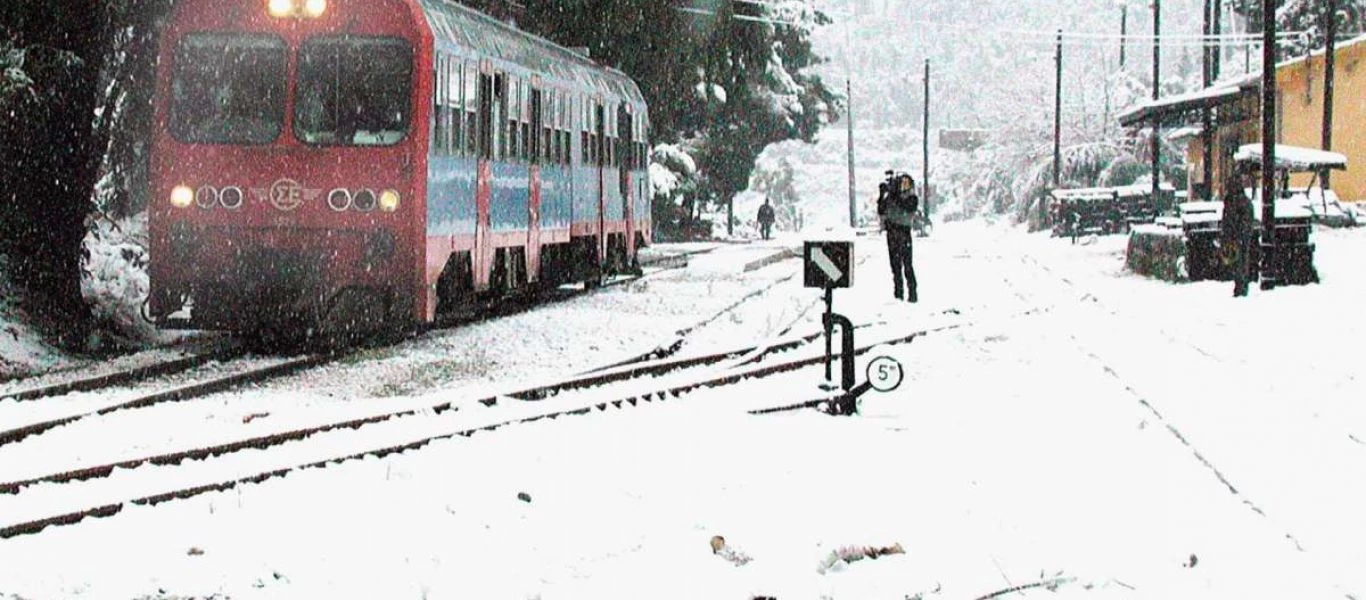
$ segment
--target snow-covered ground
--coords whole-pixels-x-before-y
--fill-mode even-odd
[[[747,409],[818,397],[821,368],[691,394],[679,400],[510,427],[385,458],[348,462],[156,507],[129,507],[117,516],[0,541],[0,598],[317,597],[354,598],[979,598],[1010,587],[1049,581],[1057,590],[1026,592],[1041,597],[1158,598],[1337,598],[1366,595],[1365,554],[1357,542],[1366,532],[1366,426],[1357,342],[1366,331],[1359,304],[1366,295],[1366,231],[1318,231],[1320,285],[1260,292],[1236,301],[1225,283],[1167,284],[1125,274],[1121,235],[1075,245],[1018,230],[963,224],[942,227],[915,247],[922,303],[892,302],[881,238],[860,239],[855,289],[836,292],[836,308],[857,322],[886,322],[876,335],[952,322],[975,324],[877,350],[905,365],[907,381],[894,393],[865,395],[858,417],[829,417],[814,411],[754,416]],[[510,364],[552,378],[650,349],[658,332],[678,330],[758,289],[772,288],[695,331],[685,354],[750,344],[816,327],[818,291],[804,289],[791,260],[746,273],[735,266],[763,252],[737,248],[731,256],[711,255],[670,279],[603,293],[479,327],[426,338],[387,354],[293,381],[284,388],[218,398],[224,414],[250,413],[266,403],[284,409],[290,398],[404,404],[524,383]],[[519,350],[551,347],[581,326],[594,330],[598,353],[547,352],[546,357],[516,363]],[[847,547],[889,548],[899,544],[905,553],[845,563],[831,558]],[[710,541],[724,535],[728,550],[714,555]],[[660,300],[675,308],[641,309]]]

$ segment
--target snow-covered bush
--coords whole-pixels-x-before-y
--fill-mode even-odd
[[[652,205],[652,216],[656,241],[673,240],[688,236],[687,232],[695,227],[695,221],[701,208],[702,179],[695,160],[688,150],[681,145],[669,144],[660,144],[652,150],[649,174],[653,192]]]
[[[141,311],[149,290],[146,213],[142,212],[131,218],[114,221],[107,219],[93,219],[84,243],[86,256],[83,267],[82,290],[95,318],[114,331],[116,335],[137,341],[147,341],[157,338],[157,331],[141,317]]]

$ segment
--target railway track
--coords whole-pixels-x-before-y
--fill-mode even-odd
[[[642,362],[667,358],[675,355],[683,349],[693,333],[724,317],[749,302],[772,291],[780,285],[793,279],[802,272],[798,270],[744,296],[715,314],[693,325],[677,331],[672,339],[647,352],[616,363],[598,367],[585,373],[593,373]],[[777,334],[780,338],[791,333],[793,329],[812,309],[823,301],[818,298],[809,303],[789,322]],[[800,255],[784,251],[775,254],[772,258],[778,259],[763,265],[769,266],[788,260],[796,260]],[[856,258],[856,267],[866,261],[867,255]],[[769,261],[763,258],[760,262]]]
[[[265,366],[223,376],[208,376],[201,381],[185,384],[171,384],[156,392],[119,400],[98,400],[51,415],[27,420],[24,424],[0,429],[0,446],[11,444],[79,420],[163,403],[184,401],[231,390],[246,385],[285,377],[344,359],[375,341],[361,346],[299,356]],[[240,340],[230,340],[205,352],[157,363],[7,392],[0,397],[17,403],[59,397],[80,392],[92,392],[139,384],[186,373],[212,363],[230,363],[248,355],[247,344]],[[686,267],[688,258],[716,250],[708,248],[684,252],[648,262],[644,266],[653,270],[638,276],[620,276],[609,279],[596,288],[581,290],[552,290],[544,294],[519,297],[510,301],[488,302],[472,306],[430,328],[423,329],[421,333],[441,328],[452,328],[485,320],[505,317],[551,303],[565,301],[597,290],[627,284],[669,270]]]
[[[295,471],[370,456],[382,456],[425,446],[433,442],[519,424],[679,398],[696,391],[795,371],[824,362],[814,343],[821,333],[793,337],[765,348],[751,346],[700,357],[660,360],[617,368],[461,402],[445,402],[419,409],[400,411],[235,441],[230,443],[63,472],[0,484],[0,505],[11,520],[0,524],[0,538],[37,533],[48,527],[76,523],[86,518],[116,514],[128,505],[150,505],[265,480]],[[907,343],[923,335],[973,325],[972,321],[960,319],[940,326],[879,336],[856,349],[860,354],[885,344]],[[375,431],[370,443],[342,444],[324,435],[344,430]],[[171,476],[157,469],[180,465],[198,476]],[[141,477],[145,480],[129,488],[127,479]],[[661,377],[686,370],[689,376]],[[220,462],[238,459],[236,466]],[[574,393],[592,389],[589,396]],[[813,352],[793,352],[806,347]],[[275,456],[268,449],[281,450]]]
[[[48,384],[14,388],[8,391],[0,391],[0,400],[23,402],[87,391],[92,391],[122,385],[126,385],[153,378],[183,372],[210,362],[228,360],[242,356],[247,351],[239,342],[229,341],[220,346],[178,358],[85,377],[79,377]]]

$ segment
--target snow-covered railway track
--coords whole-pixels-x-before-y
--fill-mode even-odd
[[[1143,419],[1160,425],[1237,502],[1267,523],[1268,529],[1298,552],[1314,556],[1313,561],[1324,564],[1342,560],[1333,545],[1354,543],[1337,525],[1323,529],[1319,518],[1297,513],[1282,484],[1304,470],[1328,469],[1319,461],[1333,449],[1344,450],[1357,443],[1349,428],[1351,421],[1340,415],[1321,415],[1322,405],[1307,409],[1299,402],[1261,402],[1248,392],[1257,386],[1239,387],[1263,375],[1229,349],[1218,353],[1186,334],[1146,323],[1130,309],[1100,298],[1031,255],[1022,255],[1019,262],[1038,271],[1052,284],[1050,292],[1077,309],[1062,332],[1082,355],[1091,361],[1135,402]],[[1279,428],[1322,431],[1315,446],[1284,445],[1265,453],[1274,460],[1262,461],[1250,469],[1246,460],[1238,458],[1250,448],[1273,445]],[[1190,402],[1196,388],[1170,384],[1187,379],[1178,373],[1203,371],[1223,387],[1211,395],[1243,398],[1234,403]],[[1332,477],[1298,482],[1309,490],[1301,494],[1310,498],[1347,497],[1357,492],[1346,477]],[[1349,598],[1358,597],[1346,592],[1354,577],[1337,574],[1332,583]],[[1165,348],[1160,356],[1134,356],[1133,345]],[[1342,452],[1352,458],[1338,466],[1357,467],[1359,454]],[[1179,375],[1164,377],[1143,377],[1145,371]],[[1211,420],[1207,414],[1221,409],[1222,421]],[[1290,465],[1290,469],[1262,468],[1277,462]],[[1266,427],[1239,425],[1261,421]],[[1075,326],[1077,316],[1086,324]]]
[[[238,340],[204,353],[91,377],[20,390],[3,396],[9,403],[0,409],[0,446],[11,444],[77,421],[160,404],[201,398],[247,385],[285,377],[341,360],[376,341],[369,340],[360,346],[284,359],[259,359],[265,366],[247,367],[246,345]],[[568,300],[596,290],[628,284],[659,273],[688,266],[686,258],[715,250],[709,248],[672,255],[676,260],[646,263],[649,271],[639,275],[613,277],[588,290],[555,290],[542,294],[474,305],[444,320],[430,329],[458,327],[485,320],[509,316],[553,302]],[[157,391],[132,395],[116,393],[131,386],[158,387]],[[217,371],[229,371],[228,375],[198,374],[193,370],[213,364]],[[73,400],[56,398],[84,392],[105,392]],[[48,399],[49,405],[30,404],[21,411],[16,406],[39,399]],[[170,382],[156,385],[159,378]]]
[[[815,333],[760,347],[740,348],[704,357],[665,360],[631,366],[469,401],[447,402],[421,409],[391,413],[237,441],[227,444],[63,472],[0,485],[0,538],[36,533],[52,526],[76,523],[88,517],[113,515],[129,505],[152,505],[285,475],[293,471],[419,448],[433,442],[524,423],[678,398],[701,389],[719,387],[790,372],[821,363],[825,358],[813,342],[821,336]],[[973,325],[965,320],[913,331],[870,335],[876,340],[858,347],[859,354],[885,344],[905,343],[923,335]],[[793,356],[762,362],[782,350]],[[686,377],[671,375],[686,372]]]
[[[137,394],[132,396],[102,395],[65,407],[30,414],[28,419],[19,419],[24,424],[0,430],[0,446],[18,442],[30,437],[85,418],[102,416],[121,411],[149,407],[157,404],[182,401],[199,398],[245,385],[282,377],[337,360],[338,354],[316,354],[277,360],[265,360],[263,367],[248,363],[232,364],[242,359],[239,355],[228,361],[228,375],[218,375],[211,372],[190,383],[175,383],[153,392]],[[183,369],[170,374],[187,374]],[[205,360],[200,365],[212,362]],[[110,385],[120,386],[121,382]]]
[[[758,298],[762,297],[780,286],[794,279],[802,271],[798,270],[751,291],[727,306],[695,324],[678,330],[670,340],[657,345],[654,349],[619,362],[595,368],[587,373],[593,373],[644,362],[669,358],[682,350],[693,333],[719,320]],[[796,260],[797,256],[784,253],[779,256],[780,260],[771,262],[764,266],[772,266],[786,261]],[[791,325],[779,335],[785,335],[791,331]],[[696,251],[688,255],[710,252],[710,249],[705,251]]]
[[[239,343],[230,342],[221,347],[183,357],[91,376],[75,378],[48,384],[21,388],[0,393],[0,399],[23,402],[131,384],[149,379],[183,372],[210,362],[232,360],[245,354],[245,347]]]

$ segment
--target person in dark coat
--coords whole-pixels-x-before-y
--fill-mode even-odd
[[[905,299],[913,303],[918,301],[917,282],[913,265],[913,236],[912,231],[919,206],[919,199],[915,192],[913,177],[904,173],[890,178],[880,186],[877,212],[886,233],[893,279],[895,297],[899,300]]]
[[[1221,246],[1224,254],[1225,264],[1229,266],[1234,282],[1234,297],[1247,297],[1251,274],[1253,242],[1256,227],[1251,199],[1244,192],[1242,177],[1234,177],[1225,190],[1223,197],[1223,211],[1221,221]]]
[[[764,204],[759,208],[758,215],[758,222],[760,226],[761,235],[764,240],[770,239],[772,227],[775,220],[775,213],[773,208],[770,203],[767,197]]]

